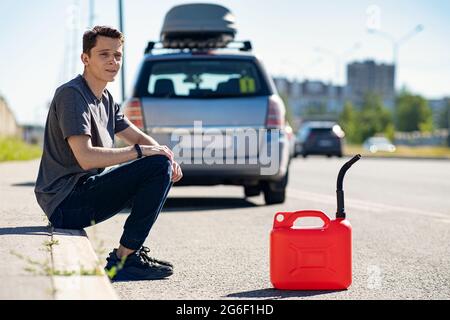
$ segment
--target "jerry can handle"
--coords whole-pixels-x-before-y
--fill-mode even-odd
[[[274,223],[273,228],[291,228],[296,220],[303,217],[315,217],[319,218],[324,222],[324,226],[321,228],[328,228],[331,221],[329,217],[324,213],[320,211],[310,210],[303,210],[305,211],[289,212],[279,212],[275,215],[274,219]]]

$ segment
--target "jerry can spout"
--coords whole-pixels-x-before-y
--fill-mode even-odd
[[[339,219],[345,219],[346,217],[344,203],[344,202],[343,179],[348,169],[355,163],[359,160],[361,159],[361,155],[359,154],[355,156],[350,160],[343,165],[338,175],[337,184],[337,207],[336,218]]]

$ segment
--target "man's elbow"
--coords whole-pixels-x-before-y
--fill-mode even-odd
[[[79,159],[77,161],[79,166],[85,171],[89,171],[89,170],[93,169],[93,167],[88,161]]]
[[[84,152],[84,153],[77,156],[76,157],[78,164],[84,171],[88,171],[94,169],[95,167],[94,165],[91,160],[90,162],[91,157],[90,156],[90,152]]]
[[[87,164],[79,163],[79,166],[85,171],[89,171],[95,168]]]

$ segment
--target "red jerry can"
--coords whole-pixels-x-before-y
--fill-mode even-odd
[[[339,290],[346,289],[352,284],[352,227],[346,217],[344,207],[344,194],[342,188],[342,184],[345,173],[361,156],[357,155],[345,164],[339,172],[337,184],[337,198],[338,208],[335,220],[331,220],[326,214],[320,211],[308,210],[293,212],[280,212],[275,215],[273,229],[270,236],[270,277],[274,288],[288,290]],[[324,223],[322,227],[306,228],[294,228],[294,223],[298,218],[313,217],[320,218]]]

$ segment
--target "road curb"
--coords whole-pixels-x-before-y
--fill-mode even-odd
[[[54,299],[59,300],[118,300],[118,297],[107,276],[84,230],[55,229],[51,227],[51,255],[53,271],[51,276],[54,290]]]

